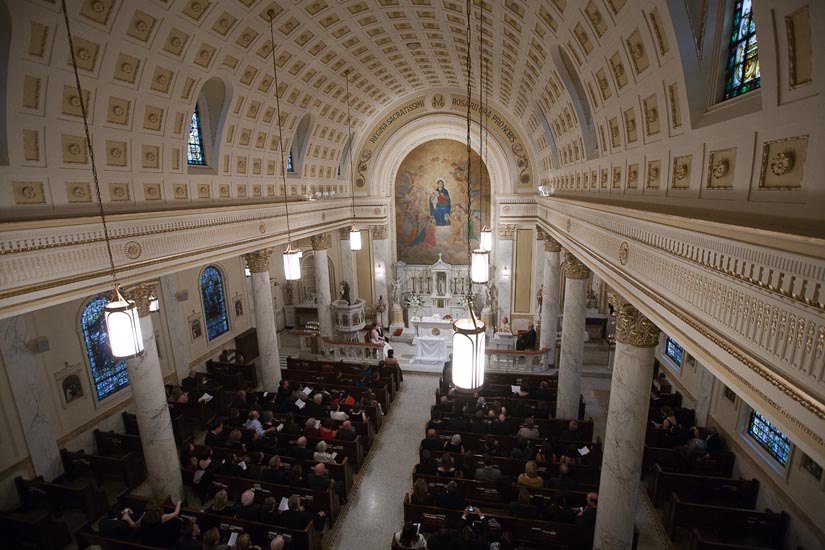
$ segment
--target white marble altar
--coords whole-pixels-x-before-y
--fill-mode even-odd
[[[416,338],[416,355],[412,361],[416,363],[435,365],[441,365],[448,359],[447,340],[444,336],[421,336]]]
[[[442,336],[451,339],[453,334],[452,320],[446,320],[437,315],[427,316],[419,318],[414,318],[410,321],[415,331],[416,337],[429,336]]]

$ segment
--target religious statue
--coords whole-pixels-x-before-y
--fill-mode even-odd
[[[404,290],[405,281],[406,277],[404,273],[398,273],[398,270],[396,270],[397,275],[396,279],[390,281],[391,289],[392,293],[393,303],[396,304],[401,305],[402,297]]]
[[[341,281],[340,286],[340,296],[342,300],[346,301],[348,305],[351,305],[350,292],[350,287],[347,281]]]
[[[293,287],[292,281],[287,280],[285,284],[286,294],[286,301],[287,305],[292,305],[294,300]]]

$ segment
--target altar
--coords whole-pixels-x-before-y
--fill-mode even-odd
[[[443,319],[438,315],[432,315],[419,318],[414,317],[411,322],[415,330],[415,337],[432,336],[443,336],[450,340],[452,339],[453,331],[452,325],[453,321],[450,319]]]
[[[414,363],[440,366],[448,359],[447,342],[446,338],[442,336],[420,336],[416,338],[416,355],[413,359]]]

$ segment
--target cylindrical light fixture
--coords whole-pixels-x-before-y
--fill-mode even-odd
[[[471,281],[475,284],[486,284],[489,279],[489,251],[480,248],[472,251],[471,264]]]
[[[486,336],[484,323],[475,317],[471,301],[468,305],[469,318],[457,320],[453,324],[454,333],[453,338],[452,383],[457,387],[464,389],[476,389],[484,384]]]
[[[302,250],[292,248],[292,244],[290,242],[283,253],[284,269],[285,279],[289,281],[297,280],[301,280],[301,275],[300,260],[302,256]]]
[[[245,277],[250,278],[251,276],[251,271],[249,267],[245,265],[244,268],[244,273]]]
[[[362,242],[361,233],[357,226],[353,225],[350,231],[350,249],[353,251],[358,251],[362,249]]]
[[[149,311],[152,312],[158,312],[160,308],[159,307],[159,299],[155,296],[152,294],[149,299]]]
[[[479,244],[480,248],[488,252],[492,250],[492,245],[493,241],[492,230],[486,225],[484,225],[481,230]]]
[[[119,291],[119,286],[115,286],[115,301],[107,303],[104,309],[105,320],[112,356],[121,359],[135,358],[143,352],[143,343],[138,310],[135,302],[125,299]]]

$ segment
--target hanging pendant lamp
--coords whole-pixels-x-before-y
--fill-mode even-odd
[[[281,164],[281,170],[284,193],[284,201],[286,220],[288,242],[286,248],[283,253],[284,273],[286,281],[301,280],[301,271],[300,260],[302,256],[302,251],[292,247],[292,243],[288,209],[288,201],[287,197],[288,189],[286,178],[286,165],[284,151],[284,145],[281,115],[277,64],[275,55],[274,20],[276,13],[272,8],[266,12],[270,19],[270,30],[272,45],[272,57],[277,115]]]
[[[114,300],[107,303],[104,307],[104,317],[107,334],[112,356],[118,359],[126,359],[138,356],[143,353],[143,343],[138,310],[134,301],[125,299],[120,293],[105,213],[103,206],[93,149],[90,137],[86,107],[80,82],[73,39],[65,0],[61,0],[62,8],[67,30],[68,41],[78,97],[81,98],[80,105],[84,128],[87,149],[90,161],[98,208],[101,220],[114,290]]]
[[[486,224],[482,228],[480,235],[480,248],[488,252],[492,251],[492,231]]]
[[[467,298],[468,317],[454,322],[452,373],[452,382],[456,387],[464,389],[476,389],[483,385],[486,359],[486,343],[485,324],[476,317],[473,307],[472,285],[467,285]],[[478,264],[478,276],[486,282],[488,269],[486,264],[488,253],[480,250],[471,251],[471,230],[472,216],[470,187],[471,175],[471,118],[472,74],[470,50],[472,29],[472,0],[466,0],[467,18],[467,59],[467,199],[467,250],[472,282],[477,282],[473,274]],[[475,260],[475,252],[481,252],[479,260]]]
[[[347,116],[347,121],[349,141],[348,153],[349,159],[350,186],[351,194],[351,202],[353,222],[350,231],[350,249],[353,251],[358,251],[362,249],[362,244],[361,233],[355,221],[354,183],[353,174],[352,151],[353,146],[352,137],[350,106],[349,77],[349,70],[345,73],[346,81],[346,94]]]

